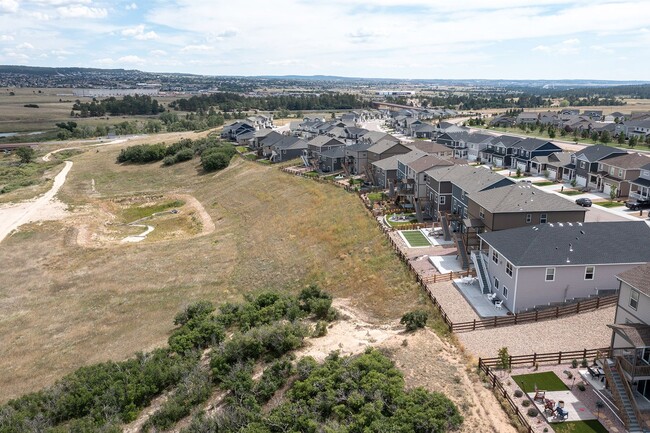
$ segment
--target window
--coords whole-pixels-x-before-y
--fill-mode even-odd
[[[511,263],[509,262],[507,262],[506,265],[506,273],[507,275],[512,277],[513,273],[513,267]]]
[[[618,176],[619,178],[623,178],[623,170],[621,169],[619,169]]]
[[[497,289],[499,288],[499,281],[495,276],[494,281],[494,288]]]
[[[593,280],[594,278],[595,269],[594,266],[587,266],[585,269],[585,275],[584,279],[587,280]]]
[[[495,251],[497,250],[493,250],[492,257],[493,262],[498,264],[499,258],[499,254]]]
[[[438,202],[442,205],[446,204],[445,203],[445,201],[446,197],[444,196],[440,196],[440,201]]]
[[[580,164],[580,168],[584,169],[585,167],[586,169],[586,163],[583,161],[581,161]]]
[[[532,222],[532,215],[530,214],[526,214],[526,222],[527,224]]]
[[[603,166],[603,165],[601,162],[599,165],[599,171],[604,171]]]
[[[540,214],[540,223],[547,223],[547,214]]]
[[[635,290],[632,290],[630,296],[630,300],[629,305],[632,309],[637,310],[638,306],[639,298],[639,292]]]
[[[545,279],[545,281],[554,281],[555,279],[555,268],[546,268]]]
[[[506,300],[508,296],[508,290],[506,286],[503,286],[502,292],[503,294],[503,296]]]
[[[484,209],[481,207],[480,206],[479,213],[479,217],[482,219],[484,219],[485,215],[484,214]]]

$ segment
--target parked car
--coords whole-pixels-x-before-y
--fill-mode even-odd
[[[592,202],[591,199],[587,198],[579,198],[574,202],[579,205],[583,207],[590,207],[592,206]]]
[[[638,199],[634,200],[628,200],[625,204],[625,206],[629,209],[634,210],[638,210],[648,208],[650,208],[650,199]]]

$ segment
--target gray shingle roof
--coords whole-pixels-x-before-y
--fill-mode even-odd
[[[634,288],[650,296],[650,264],[646,264],[641,266],[635,267],[619,274],[617,277],[619,280],[623,281]]]
[[[332,149],[331,149],[321,153],[322,158],[323,157],[332,158],[343,158],[345,155],[345,148],[341,147],[337,147]]]
[[[602,145],[597,145],[593,146],[589,146],[575,153],[576,157],[583,159],[589,162],[594,162],[602,160],[614,155],[622,154],[626,154],[626,151],[608,146]]]
[[[627,221],[623,222],[561,223],[544,224],[479,234],[480,237],[516,266],[544,266],[618,264],[638,264],[650,262],[650,228],[644,221]]]
[[[369,148],[368,147],[368,152],[371,152],[379,155],[391,149],[396,146],[400,146],[400,144],[392,141],[390,140],[382,139]]]
[[[522,138],[513,136],[506,135],[502,135],[495,139],[492,143],[495,144],[500,144],[507,148],[513,147],[515,145],[519,142],[522,141]]]
[[[468,195],[469,199],[475,202],[488,211],[494,213],[535,212],[558,212],[562,211],[585,212],[587,210],[571,201],[553,194],[545,192],[527,184],[518,183],[493,189],[472,193]]]
[[[534,138],[526,138],[517,143],[515,147],[525,149],[523,150],[533,151],[551,142],[548,141]],[[553,145],[559,149],[560,147]]]
[[[650,163],[650,158],[645,155],[637,153],[630,153],[606,159],[603,163],[612,166],[620,168],[629,169],[639,169],[644,166]]]
[[[433,167],[440,166],[450,166],[455,164],[452,161],[445,159],[432,155],[425,155],[411,162],[405,164],[417,173],[423,172]],[[402,162],[403,158],[398,158]]]
[[[308,144],[315,147],[332,146],[344,146],[344,143],[340,141],[335,138],[325,135],[318,135],[309,141]]]

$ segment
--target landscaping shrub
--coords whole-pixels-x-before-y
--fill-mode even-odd
[[[586,368],[588,366],[588,362],[586,358],[583,358],[581,362],[581,366],[582,368]]]
[[[531,405],[531,401],[528,399],[524,399],[522,402],[522,406],[525,407],[529,407]]]
[[[203,152],[201,155],[201,161],[202,167],[204,171],[208,172],[225,169],[229,165],[230,159],[226,154],[215,150],[216,151]]]
[[[577,387],[579,390],[584,392],[586,389],[586,387],[584,383],[583,382],[579,382],[581,383],[578,383]]]
[[[314,331],[312,335],[316,338],[321,337],[327,335],[327,322],[321,320],[319,321],[318,321],[315,327]]]
[[[578,365],[578,361],[577,359],[573,359],[571,362],[571,367],[575,369],[575,367],[576,369]]]
[[[528,409],[527,414],[530,417],[536,417],[538,414],[539,413],[537,409],[532,407]]]
[[[518,389],[519,390],[515,390],[513,395],[518,398],[522,397],[523,396],[523,392],[522,391]]]
[[[416,311],[409,312],[403,315],[399,323],[405,325],[407,331],[413,331],[425,327],[428,319],[428,313],[423,310],[414,310]]]

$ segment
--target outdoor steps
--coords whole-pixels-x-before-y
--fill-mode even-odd
[[[483,293],[488,293],[492,290],[490,290],[489,280],[486,267],[482,257],[480,253],[473,252],[472,255],[472,260],[474,263],[481,288]]]
[[[611,377],[614,385],[620,397],[623,407],[618,409],[625,411],[628,421],[626,428],[629,433],[644,433],[641,428],[635,415],[634,410],[626,392],[619,373],[615,368],[611,368]]]
[[[459,257],[460,257],[463,269],[469,269],[469,261],[462,238],[459,236],[455,238],[455,241]]]
[[[445,241],[450,241],[451,239],[451,234],[449,230],[449,225],[447,221],[447,219],[445,215],[441,215],[440,222],[443,230],[444,238]]]

